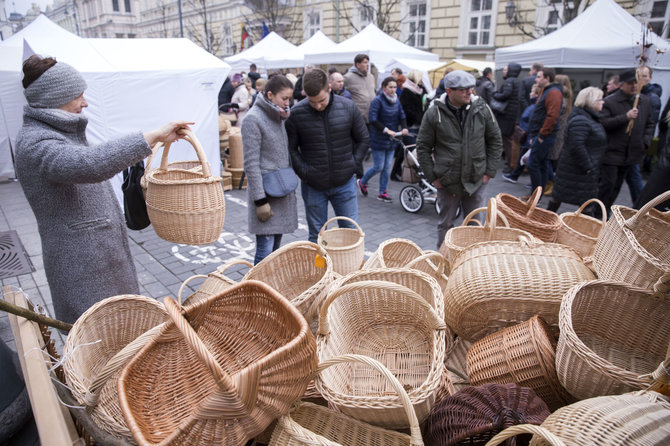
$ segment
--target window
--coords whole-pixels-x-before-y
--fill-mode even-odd
[[[651,8],[648,21],[649,25],[655,33],[664,38],[668,38],[668,23],[670,12],[668,5],[668,1],[651,1]]]
[[[359,4],[356,6],[355,19],[356,27],[360,30],[369,24],[375,22],[375,15],[376,17],[374,6],[368,3],[363,4]]]
[[[119,12],[120,11],[119,4],[119,0],[112,0],[113,11],[115,12]]]
[[[308,11],[305,11],[303,15],[303,26],[304,30],[303,41],[308,39],[321,29],[321,10],[312,10]]]
[[[407,15],[408,19],[408,33],[407,44],[414,47],[423,48],[427,47],[427,15],[426,17],[427,7],[425,0],[421,0],[417,1],[410,1],[408,4],[408,11]]]
[[[223,25],[222,36],[223,34],[222,48],[225,55],[231,55],[235,53],[234,42],[233,38],[232,27],[230,23],[224,23]]]
[[[493,0],[470,0],[469,23],[467,38],[467,45],[472,46],[489,46],[493,44],[491,37],[491,30],[493,11]]]
[[[573,2],[561,0],[541,0],[538,4],[538,10],[536,16],[536,26],[541,30],[543,30],[545,35],[555,31],[574,18],[576,14]]]
[[[130,0],[124,0],[125,11],[126,13],[130,13],[131,11],[131,5]]]

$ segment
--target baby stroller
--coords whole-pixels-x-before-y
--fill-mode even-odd
[[[397,142],[402,144],[405,157],[405,164],[412,172],[411,178],[416,180],[410,185],[406,186],[401,190],[399,200],[404,210],[411,213],[416,213],[421,210],[425,202],[430,204],[434,204],[435,210],[438,215],[440,210],[437,200],[437,189],[427,181],[416,157],[415,150],[416,144],[406,145],[399,141]]]

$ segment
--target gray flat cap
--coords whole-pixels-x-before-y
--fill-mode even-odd
[[[475,78],[470,74],[462,70],[455,70],[445,75],[444,80],[444,86],[446,90],[446,88],[455,89],[470,88],[475,87]]]

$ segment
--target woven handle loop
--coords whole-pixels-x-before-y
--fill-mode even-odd
[[[432,326],[431,328],[437,330],[442,330],[446,329],[446,325],[443,319],[439,317],[434,309],[424,298],[414,291],[402,285],[391,282],[376,280],[369,280],[367,281],[361,281],[350,284],[344,285],[329,293],[324,302],[321,308],[319,316],[319,326],[317,334],[327,336],[330,332],[329,322],[327,321],[328,310],[331,304],[339,297],[346,293],[360,291],[372,288],[390,290],[398,293],[416,303],[426,311],[430,316]]]
[[[251,262],[243,259],[233,259],[223,264],[216,268],[216,272],[222,274],[228,269],[233,266],[239,264],[244,265],[252,269],[253,265]]]
[[[419,263],[423,261],[430,261],[432,269],[434,269],[436,273],[445,275],[445,276],[449,274],[449,266],[447,260],[438,252],[430,250],[424,252],[422,255],[414,259],[405,265],[405,268],[414,268]],[[435,265],[431,264],[435,261]]]
[[[533,193],[529,198],[527,202],[530,205],[526,214],[526,217],[530,217],[531,215],[535,210],[542,196],[542,190],[543,190],[541,186],[538,186]]]
[[[183,282],[178,291],[177,296],[177,301],[181,306],[182,302],[182,294],[183,290],[188,283],[194,279],[199,278],[203,278],[205,279],[209,276],[205,275],[201,275],[199,274],[197,275],[193,275],[188,278]]]
[[[207,159],[204,150],[192,131],[183,128],[182,132],[185,140],[189,142],[195,150],[199,161],[202,166],[202,175],[204,178],[208,178],[212,176],[208,160]],[[163,171],[168,171],[168,155],[171,144],[166,144],[164,147],[159,169]]]
[[[594,203],[598,204],[601,209],[602,215],[602,229],[607,222],[607,211],[603,202],[596,198],[592,198],[583,203],[575,213],[577,216],[581,215],[583,211],[589,204]]]
[[[343,216],[335,216],[327,221],[322,227],[318,234],[319,238],[321,238],[327,227],[330,223],[336,220],[342,220],[347,221],[354,224],[358,231],[361,237],[364,237],[364,233],[358,223],[354,220],[350,218]]]
[[[256,402],[256,393],[260,376],[260,368],[254,364],[239,372],[236,381],[231,378],[218,363],[204,343],[182,313],[182,307],[176,301],[169,297],[165,297],[163,302],[166,309],[175,326],[184,337],[185,341],[194,352],[202,364],[207,368],[214,379],[220,391],[216,396],[210,397],[210,403],[198,410],[206,412],[207,417],[212,418],[214,415],[227,418],[244,416],[252,410]]]
[[[140,185],[142,189],[146,190],[147,186],[147,182],[146,178],[147,174],[151,169],[151,165],[153,161],[154,156],[163,145],[163,142],[158,142],[153,146],[151,154],[147,158],[145,162],[145,168],[144,173],[140,180]]]
[[[334,365],[338,364],[355,362],[367,365],[379,371],[389,382],[399,396],[399,400],[402,405],[409,420],[410,428],[410,445],[415,446],[423,446],[423,442],[419,423],[414,408],[408,395],[400,381],[380,362],[372,358],[363,355],[347,354],[325,360],[319,364],[316,373],[315,380],[320,380],[319,374],[324,370]]]
[[[637,228],[641,218],[647,214],[652,208],[661,203],[662,203],[670,198],[670,191],[666,191],[648,202],[634,215],[629,219],[624,222],[624,226],[633,231]]]
[[[475,226],[477,226],[481,227],[482,225],[480,221],[478,220],[473,220],[475,216],[476,215],[481,212],[484,212],[488,209],[484,207],[480,207],[480,208],[475,209],[472,211],[466,216],[461,224],[461,226],[468,226],[471,222],[475,223]]]
[[[520,434],[531,434],[539,436],[548,442],[553,446],[567,446],[560,438],[544,427],[531,424],[522,424],[509,427],[496,435],[487,442],[485,446],[495,446],[500,444],[507,439]]]

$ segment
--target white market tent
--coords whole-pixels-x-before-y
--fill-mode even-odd
[[[64,30],[41,14],[37,19],[23,30],[0,44],[0,104],[4,119],[0,126],[0,176],[13,176],[9,142],[14,143],[22,122],[22,110],[25,100],[21,83],[21,68],[24,55],[37,54],[54,57],[73,66],[81,72],[88,85],[85,96],[90,106],[83,112],[89,119],[87,134],[89,142],[93,144],[108,140],[133,130],[150,130],[172,120],[190,120],[196,123],[193,128],[205,151],[214,175],[220,174],[217,105],[218,92],[230,69],[226,64],[186,39],[82,39]],[[192,146],[180,141],[170,151],[170,160],[196,159]]]
[[[273,31],[253,46],[235,55],[224,58],[224,61],[230,65],[233,72],[238,72],[243,71],[248,72],[250,64],[255,63],[258,69],[265,71],[272,69],[303,67],[303,53],[298,51],[298,47],[289,42]]]
[[[336,45],[336,43],[325,35],[321,30],[318,30],[307,40],[298,46],[302,53],[313,52],[327,50],[332,47]]]
[[[302,67],[304,64],[304,53],[310,51],[315,51],[326,50],[335,46],[336,44],[321,31],[319,30],[307,40],[292,50],[284,53],[270,54],[265,59],[266,66],[273,68],[277,68],[281,65],[285,65],[286,61],[291,61],[294,63],[300,62],[294,66],[297,67]],[[285,66],[281,66],[281,68],[292,68]]]
[[[411,70],[418,70],[422,72],[422,78],[423,84],[429,94],[432,92],[436,86],[433,86],[430,79],[429,72],[445,65],[445,63],[438,60],[436,61],[418,59],[400,58],[392,58],[386,66],[380,72],[378,78],[379,84],[386,77],[390,75],[393,68],[400,68],[405,75]]]
[[[399,58],[438,61],[439,57],[435,54],[417,49],[398,41],[382,31],[375,24],[370,24],[357,34],[333,47],[314,51],[305,52],[305,64],[353,64],[354,57],[358,54],[363,53],[368,55],[371,63],[375,64],[380,71],[386,67],[393,58]]]

